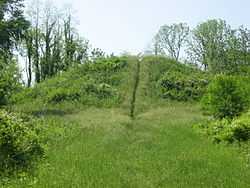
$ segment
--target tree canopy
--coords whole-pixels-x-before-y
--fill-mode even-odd
[[[24,37],[24,33],[25,31],[29,26],[29,22],[24,18],[23,11],[23,0],[1,0],[0,3],[0,52],[2,55],[5,54],[11,54],[12,48]]]

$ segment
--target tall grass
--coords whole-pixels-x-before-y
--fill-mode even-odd
[[[10,186],[13,187],[27,187],[28,183],[32,187],[40,188],[61,187],[107,187],[111,188],[124,187],[189,187],[225,187],[230,188],[239,187],[246,188],[250,183],[250,171],[245,160],[239,155],[238,150],[231,147],[220,145],[216,145],[192,130],[192,124],[201,121],[204,117],[201,115],[197,106],[191,104],[173,103],[162,103],[161,106],[155,106],[143,113],[139,114],[135,120],[131,121],[129,117],[123,109],[104,109],[90,108],[81,112],[61,117],[63,121],[77,121],[78,125],[68,125],[69,130],[63,138],[59,140],[55,140],[48,151],[47,158],[47,163],[40,166],[35,178],[26,179],[23,183]],[[133,126],[127,127],[131,122]]]
[[[202,188],[220,187],[233,188],[237,187],[241,188],[250,187],[250,169],[247,161],[237,148],[223,145],[216,145],[193,129],[192,125],[206,119],[201,113],[199,106],[193,103],[183,103],[166,100],[159,97],[155,83],[167,67],[177,65],[173,64],[165,65],[163,59],[161,63],[149,65],[146,63],[136,64],[136,58],[129,57],[127,70],[122,74],[123,78],[119,88],[123,99],[120,104],[107,108],[81,105],[74,103],[65,103],[47,106],[39,115],[47,124],[48,145],[45,162],[40,164],[34,175],[29,177],[25,176],[18,180],[14,180],[4,187],[17,188],[33,187],[38,188],[59,188],[63,187],[86,188],[118,188],[122,187],[141,188],[169,187]],[[32,113],[41,110],[39,106],[25,104],[15,107],[12,110],[21,111],[28,111]],[[134,119],[131,119],[131,100],[136,107],[133,111]],[[137,70],[137,86],[133,74]]]

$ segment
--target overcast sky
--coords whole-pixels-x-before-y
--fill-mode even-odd
[[[59,8],[66,4],[71,4],[74,14],[78,21],[77,26],[80,34],[89,40],[93,46],[98,47],[109,53],[113,52],[116,54],[126,51],[133,53],[138,53],[144,50],[150,42],[153,36],[157,31],[161,25],[182,22],[186,22],[192,27],[205,20],[213,18],[221,18],[226,20],[230,24],[235,27],[237,27],[243,24],[248,27],[250,26],[250,0],[52,0]]]

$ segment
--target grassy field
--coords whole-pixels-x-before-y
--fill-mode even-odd
[[[23,111],[28,112],[45,120],[48,131],[45,135],[49,138],[45,159],[31,177],[25,176],[17,181],[13,181],[6,187],[15,188],[25,188],[29,187],[40,188],[123,188],[154,188],[162,187],[173,188],[177,187],[194,188],[245,188],[250,186],[250,168],[245,154],[241,153],[239,147],[228,146],[221,144],[215,144],[205,136],[195,129],[193,125],[207,118],[202,115],[199,105],[192,103],[169,102],[153,96],[156,89],[151,88],[150,74],[161,71],[161,65],[154,72],[150,72],[151,68],[145,64],[141,65],[140,77],[135,103],[135,117],[133,121],[129,116],[129,109],[134,81],[135,64],[131,63],[125,80],[121,86],[120,91],[124,92],[124,103],[109,108],[99,107],[89,107],[79,104],[58,104],[49,106],[29,104],[27,103],[14,107],[13,111]]]
[[[106,188],[131,187],[131,188],[140,187],[188,187],[192,188],[197,187],[220,187],[233,188],[240,187],[245,188],[250,186],[250,171],[244,158],[235,148],[226,146],[213,144],[210,140],[202,136],[192,128],[193,124],[203,119],[198,106],[191,104],[166,102],[159,105],[152,105],[139,114],[135,120],[131,121],[124,109],[115,108],[105,109],[90,108],[74,113],[60,116],[50,115],[47,119],[57,119],[65,123],[69,126],[67,132],[63,138],[53,141],[48,150],[46,162],[39,166],[34,178],[23,179],[23,183],[18,182],[18,184],[13,183],[10,187],[65,188],[89,187]],[[68,122],[78,122],[76,123],[66,123]]]

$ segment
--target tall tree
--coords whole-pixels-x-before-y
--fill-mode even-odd
[[[57,15],[57,10],[52,7],[49,1],[47,2],[46,3],[44,8],[43,25],[43,30],[42,37],[44,44],[41,48],[43,55],[43,57],[41,61],[41,75],[43,80],[44,80],[48,77],[54,76],[52,74],[53,70],[54,62],[52,62],[52,53],[53,41],[53,32],[55,28],[57,21],[58,21],[57,18],[56,13]]]
[[[31,24],[31,29],[29,29],[33,32],[29,32],[26,40],[32,40],[27,38],[31,37],[33,41],[32,44],[33,51],[32,58],[32,66],[34,71],[35,81],[37,83],[39,83],[41,80],[41,72],[40,59],[41,59],[40,55],[41,53],[40,46],[42,38],[41,29],[41,10],[42,4],[40,0],[32,0],[30,4],[27,9],[27,17]],[[28,51],[28,49],[25,50]]]
[[[69,66],[73,61],[73,57],[75,52],[75,48],[76,48],[74,40],[73,29],[71,23],[71,19],[72,21],[71,15],[68,15],[67,19],[65,20],[64,21],[64,34],[65,50],[65,55],[64,60],[65,64],[65,68],[68,68]]]
[[[164,25],[162,26],[156,36],[155,39],[157,42],[157,52],[159,48],[160,49],[162,49],[166,52],[165,53],[169,55],[177,61],[179,60],[181,49],[186,41],[187,38],[189,33],[189,27],[184,23],[178,23],[180,24]]]
[[[239,48],[242,53],[242,60],[245,65],[249,65],[250,63],[250,31],[249,29],[244,27],[245,26],[241,26],[238,30],[239,34],[238,33],[239,37],[238,36],[239,40]]]
[[[29,87],[31,86],[32,78],[32,69],[34,53],[34,46],[33,48],[34,36],[33,30],[32,28],[25,32],[24,46],[26,53],[26,68],[27,82],[27,86]]]
[[[68,68],[76,63],[83,63],[88,57],[88,52],[89,46],[88,41],[81,39],[78,34],[74,28],[72,22],[72,17],[70,13],[65,13],[63,14],[48,1],[42,4],[39,0],[34,0],[31,7],[30,7],[27,15],[31,23],[31,33],[27,32],[27,36],[25,48],[26,48],[26,52],[31,52],[29,49],[32,49],[32,54],[30,53],[26,53],[27,63],[27,71],[29,76],[30,70],[30,64],[32,64],[32,67],[35,74],[35,82],[38,83],[46,78],[51,77],[57,74],[58,72],[67,70]]]
[[[189,43],[189,48],[187,52],[192,60],[197,63],[202,65],[206,71],[208,68],[212,71],[217,72],[221,70],[223,66],[227,63],[226,53],[228,45],[228,42],[233,35],[231,28],[224,20],[209,20],[200,24],[194,29],[192,33],[192,37]]]

